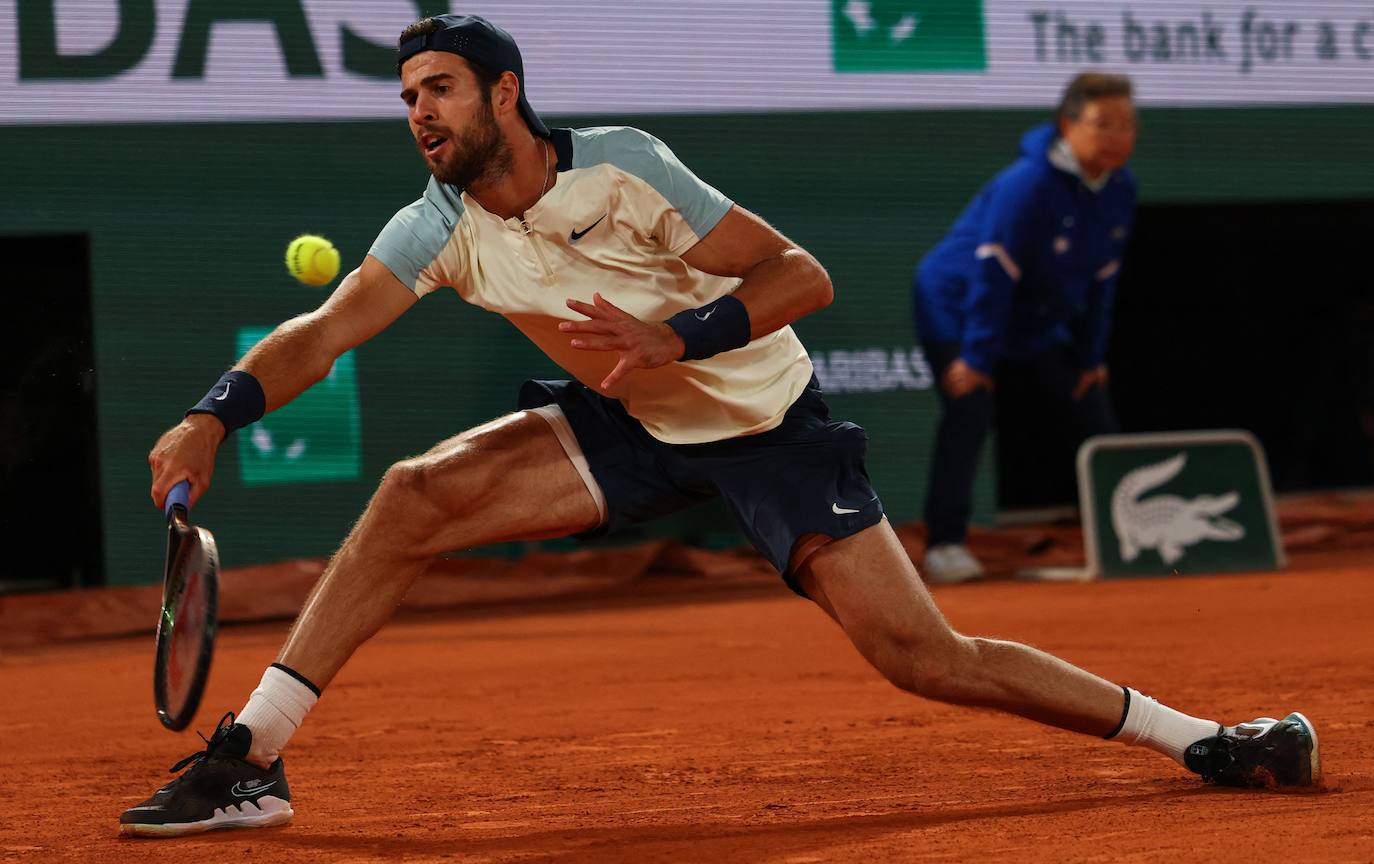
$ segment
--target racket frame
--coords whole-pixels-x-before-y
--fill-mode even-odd
[[[170,495],[167,510],[167,548],[161,607],[156,634],[153,682],[155,707],[161,724],[171,731],[181,731],[189,725],[199,705],[210,670],[217,628],[218,584],[218,553],[213,535],[208,530],[189,524],[185,490],[177,490],[180,494]],[[189,569],[198,569],[206,604],[206,619],[204,631],[201,635],[191,681],[186,698],[180,706],[169,704],[167,673],[176,630],[175,609],[186,588],[185,577]]]

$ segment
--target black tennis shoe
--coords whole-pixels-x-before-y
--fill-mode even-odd
[[[169,770],[174,773],[190,766],[183,774],[158,790],[147,800],[123,812],[120,817],[120,834],[154,837],[180,836],[220,828],[268,827],[288,823],[293,815],[282,759],[278,758],[271,768],[264,770],[245,760],[253,737],[250,729],[235,722],[231,711],[223,717],[203,750],[181,760]]]
[[[1226,786],[1249,787],[1314,786],[1321,781],[1320,753],[1316,731],[1304,714],[1294,712],[1281,720],[1263,718],[1221,729],[1219,734],[1192,744],[1184,755],[1187,767],[1202,776],[1204,781]]]

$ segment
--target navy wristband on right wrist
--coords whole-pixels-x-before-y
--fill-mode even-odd
[[[742,347],[750,341],[751,326],[747,309],[742,302],[732,295],[728,294],[700,308],[685,310],[670,317],[665,323],[673,329],[684,342],[685,350],[680,360],[699,360]]]
[[[265,395],[258,381],[249,373],[239,370],[231,370],[223,375],[198,403],[186,412],[186,416],[204,413],[211,414],[221,421],[226,429],[226,435],[261,418],[265,412]]]

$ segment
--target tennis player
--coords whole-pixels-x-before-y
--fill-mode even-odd
[[[227,373],[150,452],[153,500],[160,505],[171,485],[188,478],[196,498],[207,489],[223,437],[290,401],[326,375],[336,357],[375,336],[428,293],[443,287],[506,317],[573,379],[524,383],[516,412],[460,434],[392,467],[305,603],[278,658],[237,716],[227,713],[204,749],[173,766],[185,772],[119,818],[125,833],[171,837],[215,828],[281,825],[293,815],[281,753],[316,701],[354,651],[386,622],[414,580],[440,552],[502,541],[600,534],[723,495],[743,532],[793,589],[831,614],[869,661],[898,687],[931,699],[1001,710],[1073,731],[1155,749],[1212,782],[1233,785],[1313,785],[1321,775],[1316,733],[1302,714],[1229,726],[1186,715],[1025,645],[961,635],[945,622],[889,525],[864,469],[867,437],[859,426],[830,418],[806,352],[789,324],[833,301],[830,279],[814,257],[690,172],[663,142],[634,128],[548,129],[527,101],[520,52],[510,35],[480,17],[443,15],[413,23],[399,38],[398,68],[411,131],[432,178],[421,198],[392,217],[362,263],[318,310],[281,324]]]

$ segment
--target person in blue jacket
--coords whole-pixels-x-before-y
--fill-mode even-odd
[[[948,235],[921,260],[913,284],[915,323],[927,357],[936,373],[943,412],[937,432],[925,509],[928,538],[924,575],[928,582],[958,582],[980,577],[984,570],[965,545],[977,458],[994,418],[993,388],[1001,377],[1036,385],[1048,409],[1068,411],[1081,437],[1118,430],[1106,392],[1108,374],[1105,358],[1115,287],[1136,204],[1136,182],[1125,165],[1135,146],[1137,123],[1130,78],[1088,71],[1073,78],[1062,97],[1054,120],[1030,130],[1021,141],[1021,157],[986,184],[958,218]]]

